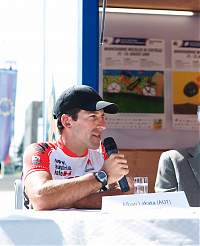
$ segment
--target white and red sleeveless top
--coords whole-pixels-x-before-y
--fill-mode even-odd
[[[88,149],[82,157],[78,156],[74,153],[65,147],[61,140],[56,141],[58,142],[52,143],[49,142],[45,143],[40,143],[32,145],[32,147],[27,148],[25,160],[29,159],[32,161],[24,161],[23,171],[23,175],[24,179],[32,172],[40,170],[46,171],[51,174],[53,179],[66,179],[84,175],[90,172],[95,172],[101,169],[106,158],[108,158],[103,145],[100,145],[99,149],[96,150]]]

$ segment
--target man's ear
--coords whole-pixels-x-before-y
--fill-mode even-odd
[[[67,128],[71,127],[71,120],[72,120],[70,116],[66,114],[63,114],[61,117],[61,122],[63,126]]]

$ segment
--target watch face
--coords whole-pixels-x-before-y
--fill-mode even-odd
[[[98,175],[100,179],[103,179],[107,177],[107,175],[103,172],[99,172]]]
[[[98,180],[99,181],[105,186],[106,184],[107,186],[107,180],[108,178],[106,172],[102,171],[100,171],[96,173],[96,177]]]

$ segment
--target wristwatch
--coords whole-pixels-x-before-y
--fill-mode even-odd
[[[105,187],[107,184],[108,180],[108,176],[106,172],[102,170],[100,171],[99,171],[95,173],[94,174],[94,175],[97,180],[98,181],[102,183],[102,187]]]

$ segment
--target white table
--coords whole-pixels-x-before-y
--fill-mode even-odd
[[[133,208],[133,210],[127,212],[104,213],[99,210],[73,210],[41,211],[38,212],[34,211],[12,210],[14,211],[0,211],[0,245],[96,245],[107,245],[111,246],[120,245],[137,245],[141,246],[152,245],[167,245],[171,246],[176,245],[200,245],[200,208],[189,208],[185,209],[169,208],[160,209],[142,208]]]

